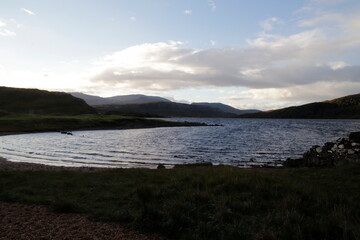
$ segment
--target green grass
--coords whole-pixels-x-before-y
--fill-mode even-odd
[[[74,130],[97,129],[116,129],[137,128],[156,127],[179,126],[193,126],[200,125],[202,124],[162,121],[164,120],[160,120],[147,119],[136,117],[117,116],[107,115],[106,116],[100,115],[89,115],[67,116],[36,115],[35,115],[13,115],[7,116],[0,117],[0,132],[38,132],[51,131]]]
[[[306,240],[317,239],[360,239],[360,165],[354,165],[328,169],[274,169],[268,170],[254,169],[248,170],[225,166],[149,170],[148,169],[119,169],[88,173],[68,171],[56,172],[37,171],[33,172],[0,172],[0,201],[31,203],[47,205],[56,212],[75,212],[84,214],[93,219],[126,223],[131,228],[147,232],[153,231],[163,234],[171,239],[302,239]]]

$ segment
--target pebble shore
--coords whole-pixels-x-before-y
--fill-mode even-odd
[[[0,170],[5,171],[40,171],[38,170],[47,171],[65,171],[63,170],[70,171],[77,171],[88,172],[101,171],[108,170],[108,168],[104,168],[84,167],[70,167],[52,166],[40,164],[31,163],[19,162],[15,162],[9,161],[4,158],[0,157]]]

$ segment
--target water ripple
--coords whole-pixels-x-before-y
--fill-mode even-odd
[[[350,131],[360,131],[360,120],[309,120],[287,119],[171,119],[171,120],[204,122],[210,124],[220,124],[224,126],[218,127],[159,128],[153,129],[117,130],[101,131],[76,131],[72,137],[57,133],[45,133],[5,136],[0,137],[0,155],[14,161],[30,162],[62,166],[124,167],[146,167],[155,168],[159,163],[168,166],[180,163],[192,163],[206,161],[210,161],[216,164],[229,164],[241,167],[248,167],[266,164],[271,165],[278,165],[288,157],[297,158],[313,145],[318,145],[346,136]]]

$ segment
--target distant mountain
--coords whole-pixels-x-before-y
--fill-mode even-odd
[[[317,102],[303,105],[264,112],[242,115],[238,117],[245,118],[288,118],[321,119],[360,119],[360,94],[351,95],[343,97],[332,100],[321,102]]]
[[[162,116],[163,117],[232,117],[243,114],[250,113],[259,112],[259,110],[240,110],[221,103],[205,103],[207,102],[189,104],[177,103],[172,102],[168,99],[156,96],[150,96],[138,94],[134,95],[128,95],[109,97],[108,98],[85,94],[78,92],[72,92],[71,95],[84,100],[90,105],[103,112],[125,115],[131,115],[148,117],[149,116],[158,117]],[[161,104],[166,103],[168,104]]]
[[[5,115],[10,113],[33,114],[48,114],[67,115],[90,114],[96,113],[96,110],[85,103],[85,101],[72,96],[69,94],[62,92],[52,92],[43,90],[18,88],[0,87],[0,114]]]
[[[106,105],[117,104],[115,105],[124,104],[146,103],[155,102],[170,102],[170,100],[161,97],[153,96],[148,96],[140,94],[128,95],[117,96],[109,97],[102,97],[91,95],[81,93],[77,92],[72,92],[71,95],[78,98],[82,99],[88,104],[92,106],[101,105]]]
[[[95,108],[101,112],[108,114],[133,115],[137,116],[168,117],[231,117],[238,116],[235,114],[221,111],[220,109],[208,106],[189,104],[178,103],[170,102],[156,102],[152,103],[133,104],[119,105],[109,105],[95,106]]]
[[[192,103],[192,105],[205,106],[212,107],[220,110],[227,113],[231,113],[233,114],[240,115],[249,113],[253,113],[260,112],[259,110],[253,109],[242,110],[232,107],[231,106],[220,103],[212,103],[204,102],[200,102],[198,103]]]

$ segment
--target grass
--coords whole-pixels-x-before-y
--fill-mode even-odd
[[[179,126],[192,126],[201,125],[201,124],[181,122],[173,122],[135,117],[118,116],[108,115],[105,116],[101,115],[89,115],[67,116],[41,115],[12,115],[0,117],[0,132],[33,132],[73,130],[98,129],[114,129],[137,128],[156,127]]]
[[[54,172],[40,171],[28,172],[24,171],[8,172],[0,172],[0,201],[6,201],[48,205],[56,212],[75,212],[84,214],[93,219],[121,222],[132,228],[143,231],[160,233],[172,239],[301,239],[360,239],[360,165],[354,165],[328,169],[245,169],[223,166],[149,170],[151,169],[117,169],[98,172],[80,172],[66,171]]]

